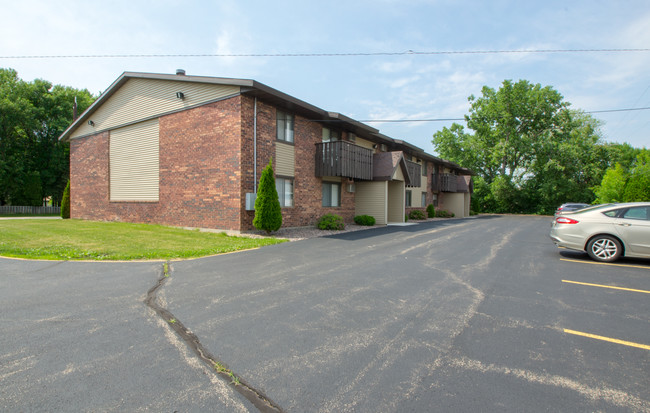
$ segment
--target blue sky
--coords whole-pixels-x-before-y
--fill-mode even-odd
[[[358,120],[462,118],[468,111],[468,95],[479,95],[483,85],[498,88],[504,79],[524,79],[557,89],[573,107],[587,111],[650,107],[650,52],[449,54],[426,54],[320,57],[269,57],[58,58],[40,59],[10,58],[6,56],[140,54],[228,54],[367,53],[507,50],[650,49],[650,4],[647,0],[505,1],[398,0],[298,1],[138,1],[59,1],[4,1],[2,5],[3,23],[0,27],[0,67],[16,69],[23,80],[45,79],[57,84],[89,89],[94,95],[104,90],[125,70],[173,74],[178,67],[186,70],[186,74],[253,79],[326,110],[338,112]],[[612,142],[627,142],[636,147],[650,147],[650,110],[593,114],[602,121],[603,139]],[[433,154],[432,135],[452,122],[368,123],[384,134],[416,145]]]

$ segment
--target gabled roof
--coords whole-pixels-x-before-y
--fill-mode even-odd
[[[404,177],[406,185],[410,185],[411,180],[403,153],[400,151],[396,151],[392,152],[381,152],[373,155],[373,181],[388,181],[393,179],[397,169],[400,168]]]
[[[89,108],[67,128],[59,138],[63,141],[68,141],[76,129],[90,120],[93,113],[109,99],[127,82],[131,79],[142,79],[165,80],[179,82],[190,82],[219,85],[236,86],[240,88],[241,94],[259,98],[276,106],[298,114],[312,121],[328,123],[350,131],[365,139],[375,143],[386,144],[391,151],[407,151],[417,157],[439,163],[471,175],[473,172],[452,162],[440,159],[409,143],[383,135],[375,128],[336,112],[326,111],[322,109],[254,80],[244,79],[185,75],[184,72],[176,74],[166,74],[131,72],[125,72],[111,84]],[[406,171],[405,176],[409,175]]]

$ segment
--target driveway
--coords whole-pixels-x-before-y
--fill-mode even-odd
[[[0,338],[1,366],[0,410],[83,410],[256,411],[249,399],[264,399],[261,409],[303,412],[484,411],[650,411],[650,361],[650,327],[650,269],[647,261],[622,263],[628,267],[591,266],[580,254],[560,253],[548,239],[549,217],[487,217],[462,220],[433,221],[413,226],[380,228],[272,246],[250,251],[171,263],[169,277],[163,277],[161,263],[69,263],[0,261],[0,309],[9,332]],[[237,387],[200,360],[197,354],[216,361],[242,383]],[[144,304],[148,290],[162,282],[152,295],[160,309],[158,314]],[[640,345],[636,347],[566,332],[578,331]],[[585,284],[616,284],[629,290],[602,290]]]

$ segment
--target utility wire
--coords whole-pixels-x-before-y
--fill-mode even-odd
[[[359,122],[368,123],[397,123],[420,122],[433,122],[456,121],[465,121],[465,118],[436,118],[432,119],[379,119],[363,120],[359,120]],[[603,113],[625,112],[646,110],[650,110],[650,107],[642,107],[640,108],[635,108],[613,109],[606,110],[588,111],[584,111],[584,113],[592,114]]]
[[[73,55],[24,55],[0,56],[0,59],[61,59],[78,58],[91,59],[114,58],[158,58],[181,57],[187,58],[192,57],[198,58],[213,57],[332,57],[379,56],[429,55],[451,55],[474,54],[538,54],[561,53],[620,53],[643,52],[650,52],[650,48],[614,48],[610,49],[533,49],[511,50],[479,50],[457,51],[418,51],[410,50],[398,52],[362,52],[340,53],[231,53],[201,54],[91,54],[85,55],[81,54]]]

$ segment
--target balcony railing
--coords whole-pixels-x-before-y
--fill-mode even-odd
[[[441,174],[441,186],[440,190],[443,192],[457,192],[458,185],[457,184],[457,177],[456,175],[448,174]]]
[[[363,180],[372,180],[373,174],[373,151],[369,149],[344,141],[336,141],[332,142],[316,143],[315,173],[316,177],[331,176],[336,176],[345,177]]]
[[[411,181],[409,187],[421,187],[421,165],[411,161],[406,161],[408,173],[409,173]]]

